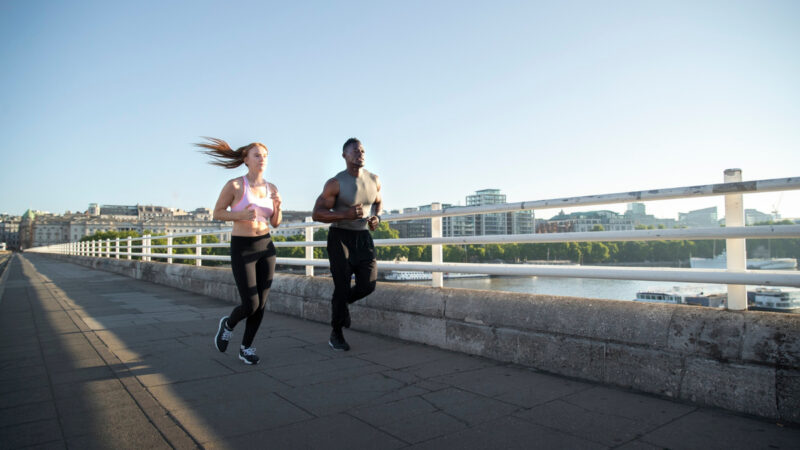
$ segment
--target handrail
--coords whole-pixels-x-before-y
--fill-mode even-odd
[[[696,198],[732,194],[755,193],[800,189],[800,177],[769,179],[741,182],[735,182],[673,188],[667,188],[584,196],[570,197],[467,207],[459,206],[437,210],[416,211],[399,214],[388,214],[380,216],[383,221],[409,220],[426,218],[510,212],[529,210],[554,209],[567,207],[599,205],[684,198]],[[320,222],[296,222],[281,225],[282,228],[324,227],[328,225]]]
[[[453,272],[504,275],[522,275],[692,282],[729,284],[729,290],[747,284],[800,287],[800,273],[781,271],[747,271],[744,267],[744,253],[740,251],[728,259],[728,270],[571,266],[515,264],[480,264],[444,263],[441,259],[441,245],[513,243],[595,242],[711,239],[726,239],[729,247],[733,244],[743,247],[744,239],[783,239],[800,237],[800,225],[783,225],[743,226],[742,193],[767,192],[800,189],[800,178],[796,177],[741,182],[741,172],[736,169],[726,171],[726,183],[598,195],[594,195],[480,206],[436,209],[400,214],[384,214],[381,221],[431,219],[432,238],[375,239],[376,246],[429,245],[433,247],[433,262],[400,262],[378,261],[379,270],[408,270],[434,272],[434,286],[441,286],[441,272]],[[441,218],[463,215],[501,213],[525,210],[608,204],[635,201],[703,197],[725,196],[727,227],[525,234],[442,237],[441,232]],[[173,259],[192,260],[199,266],[204,261],[229,261],[229,255],[202,255],[202,248],[227,248],[230,243],[202,243],[202,235],[224,235],[231,232],[231,228],[181,233],[67,243],[29,249],[35,251],[118,258],[165,259],[170,263]],[[330,225],[311,221],[281,225],[281,228],[305,228],[305,240],[273,242],[276,247],[305,247],[307,256],[303,258],[278,258],[278,264],[305,266],[307,274],[313,275],[313,267],[328,267],[328,260],[314,259],[311,249],[328,245],[323,241],[313,241],[313,228],[322,228]],[[196,243],[172,244],[172,238],[193,237]],[[171,249],[192,249],[196,249],[194,254],[173,253]],[[746,309],[746,301],[742,307],[741,295],[737,293],[739,305],[731,309]],[[167,245],[153,245],[154,240],[167,239]],[[166,249],[165,253],[154,253],[155,249]]]

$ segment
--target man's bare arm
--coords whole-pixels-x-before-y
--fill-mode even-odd
[[[368,220],[368,225],[370,230],[373,231],[376,229],[379,224],[380,220],[378,216],[382,209],[382,196],[380,191],[381,187],[380,181],[377,176],[375,177],[377,194],[376,199],[373,203],[370,213],[371,214]]]
[[[312,214],[312,220],[325,223],[330,223],[342,220],[355,220],[363,217],[363,211],[361,205],[352,206],[348,211],[342,212],[337,212],[331,211],[335,204],[339,191],[339,184],[337,180],[332,178],[326,182],[323,191],[317,199]]]

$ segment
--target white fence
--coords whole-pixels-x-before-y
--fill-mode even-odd
[[[742,194],[800,189],[800,177],[741,182],[741,170],[725,170],[725,183],[716,184],[543,200],[472,207],[439,208],[434,203],[433,210],[381,216],[384,221],[392,221],[431,218],[432,238],[375,239],[376,246],[411,245],[432,245],[432,262],[404,262],[378,261],[378,270],[404,270],[433,272],[433,287],[442,287],[442,273],[473,273],[495,275],[541,276],[687,282],[728,284],[728,309],[743,310],[747,308],[745,285],[800,286],[800,271],[746,271],[745,239],[761,238],[775,239],[800,237],[800,225],[764,226],[745,227]],[[704,197],[724,195],[726,227],[535,234],[442,237],[442,217],[519,211],[671,199]],[[442,245],[505,243],[534,243],[614,241],[693,240],[695,239],[726,239],[727,269],[691,269],[572,266],[568,267],[549,265],[445,263],[442,259]],[[230,230],[199,231],[189,233],[110,240],[76,242],[32,248],[27,251],[99,257],[131,259],[138,256],[145,261],[162,259],[171,264],[174,259],[194,260],[198,267],[204,261],[229,261],[229,256],[201,254],[203,248],[229,247],[228,243],[202,243],[202,235],[226,235]],[[326,247],[325,241],[313,241],[313,229],[329,226],[306,218],[307,222],[284,224],[280,228],[304,228],[306,241],[275,242],[276,247],[305,247],[305,258],[278,258],[278,264],[305,266],[307,275],[313,276],[313,267],[328,267],[328,260],[313,259],[313,247]],[[173,245],[173,238],[194,236],[194,244]],[[172,249],[193,248],[194,254],[173,254]],[[152,239],[166,239],[166,245],[152,245]],[[166,253],[154,253],[153,249],[165,249]]]

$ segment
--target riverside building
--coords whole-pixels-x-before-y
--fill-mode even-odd
[[[98,232],[119,231],[130,231],[141,234],[145,232],[156,234],[191,233],[200,230],[208,231],[227,229],[231,227],[230,222],[219,221],[211,219],[211,210],[207,208],[199,208],[191,212],[175,208],[147,205],[126,206],[122,205],[99,205],[92,202],[85,213],[67,213],[60,215],[29,210],[20,218],[18,229],[18,245],[21,249],[55,244],[80,241],[83,237],[93,235]],[[219,233],[222,241],[229,240],[230,232]]]

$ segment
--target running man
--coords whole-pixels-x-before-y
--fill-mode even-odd
[[[377,269],[374,245],[370,231],[374,231],[380,223],[381,199],[381,186],[378,176],[364,169],[365,151],[361,142],[355,138],[350,138],[344,143],[342,155],[346,163],[346,169],[327,181],[321,194],[316,201],[312,214],[313,220],[330,224],[327,246],[331,274],[334,282],[334,291],[331,302],[332,318],[331,322],[332,330],[329,341],[330,347],[336,351],[347,351],[351,348],[344,338],[342,328],[350,328],[350,317],[348,305],[371,294],[376,287]],[[355,274],[355,286],[351,286],[351,276]]]

